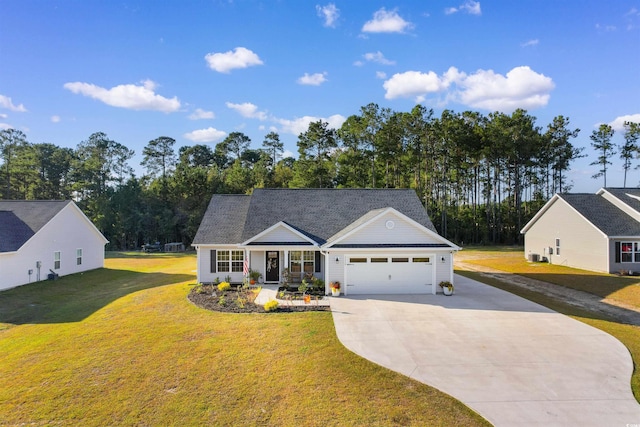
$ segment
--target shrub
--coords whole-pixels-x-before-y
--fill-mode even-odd
[[[226,305],[226,299],[224,295],[220,295],[219,300],[218,298],[218,303],[221,307],[222,306]]]
[[[230,283],[225,281],[218,284],[217,289],[218,287],[218,291],[223,292],[229,290],[231,287]]]
[[[266,312],[276,311],[278,308],[279,303],[275,300],[271,300],[264,304],[264,308]]]

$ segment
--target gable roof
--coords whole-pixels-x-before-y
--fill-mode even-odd
[[[237,244],[243,241],[242,237],[243,225],[246,219],[247,214],[251,197],[247,195],[237,195],[217,194],[212,197],[197,232],[192,244],[204,244],[208,243],[225,244]]]
[[[370,212],[391,207],[395,209],[433,232],[438,233],[413,189],[256,189],[251,196],[213,195],[193,244],[237,244],[247,241],[275,224],[282,221],[321,245],[356,221],[361,222],[376,214]],[[234,199],[233,203],[229,202],[229,198]]]
[[[593,194],[565,194],[559,196],[564,200],[597,228],[608,236],[627,236],[640,235],[640,223],[626,213],[604,198],[599,195]]]
[[[596,194],[586,193],[570,193],[554,195],[536,215],[526,224],[520,233],[525,233],[548,209],[554,203],[559,199],[564,201],[595,227],[608,237],[621,237],[640,236],[640,222],[610,201],[603,197],[603,193],[607,192],[626,204],[640,214],[640,189],[625,189],[607,188],[599,190]],[[638,199],[628,195],[637,195]]]
[[[73,202],[69,201],[40,201],[0,200],[0,252],[12,252],[16,251],[21,247],[68,204]]]

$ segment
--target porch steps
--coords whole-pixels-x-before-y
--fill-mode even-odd
[[[262,285],[262,288],[255,301],[255,304],[263,305],[270,300],[277,300],[280,306],[302,306],[309,305],[330,306],[330,297],[326,296],[316,302],[315,297],[312,297],[311,301],[308,305],[302,300],[283,300],[277,298],[277,292],[278,286]]]

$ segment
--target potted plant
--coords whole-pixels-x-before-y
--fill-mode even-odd
[[[330,283],[331,293],[332,291],[332,296],[339,296],[340,294],[340,283],[339,281],[335,281]]]
[[[250,283],[251,285],[255,285],[258,280],[262,277],[262,275],[259,271],[253,270],[249,270]]]
[[[453,294],[454,290],[454,286],[451,282],[447,281],[443,281],[439,283],[439,285],[443,290],[444,295],[449,296]]]

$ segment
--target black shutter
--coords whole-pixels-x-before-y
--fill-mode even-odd
[[[216,273],[217,271],[216,254],[216,250],[210,250],[210,272],[212,273]]]
[[[316,251],[315,254],[315,271],[316,273],[320,273],[321,271],[321,255],[320,251]]]
[[[621,243],[619,242],[615,242],[615,261],[616,263],[620,263],[621,261]]]

